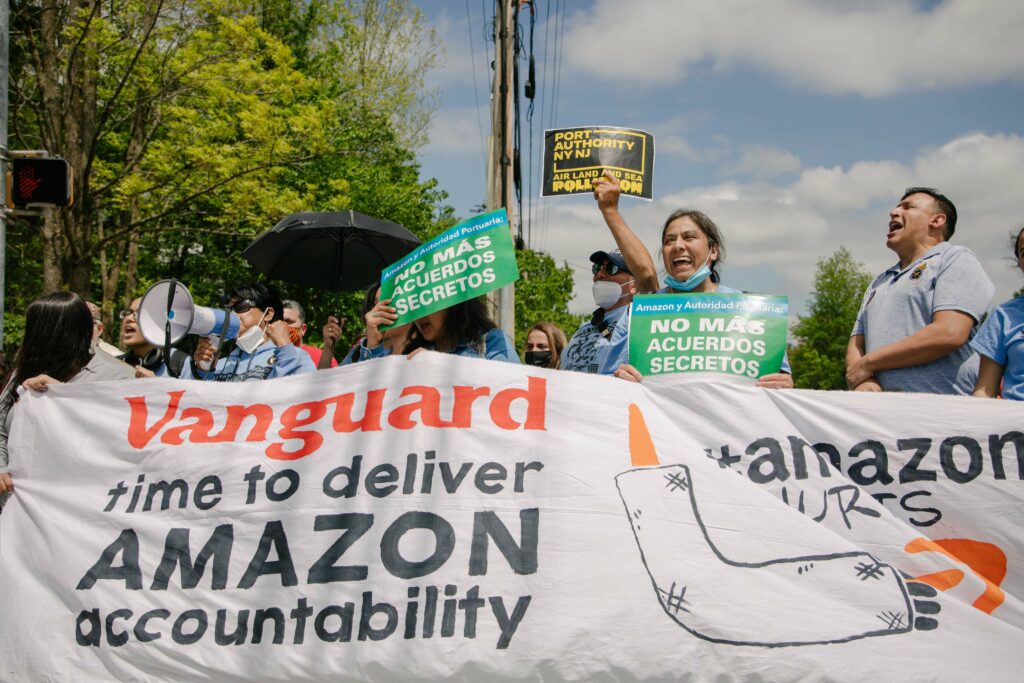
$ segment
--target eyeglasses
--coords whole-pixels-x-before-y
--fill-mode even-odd
[[[124,309],[119,312],[118,316],[120,320],[124,320],[130,317],[135,318],[138,312],[137,309]]]
[[[597,275],[603,268],[608,275],[613,276],[626,270],[620,267],[616,263],[610,262],[598,263],[592,263],[592,274]]]
[[[250,300],[240,300],[233,303],[229,302],[228,305],[236,314],[243,314],[255,307],[255,303]]]

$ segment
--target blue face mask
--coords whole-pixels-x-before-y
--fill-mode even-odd
[[[710,259],[710,255],[707,261],[691,276],[687,280],[680,282],[667,273],[664,279],[666,284],[673,290],[687,292],[691,291],[697,287],[711,274],[711,270],[708,264]]]

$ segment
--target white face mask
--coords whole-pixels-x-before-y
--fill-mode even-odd
[[[622,285],[613,281],[601,280],[593,283],[592,291],[595,303],[598,307],[607,309],[615,305],[623,297]],[[627,284],[631,284],[634,280],[630,280]]]
[[[260,345],[264,338],[264,332],[261,319],[260,323],[254,325],[237,337],[236,344],[240,349],[246,353],[253,353]],[[262,314],[266,316],[266,309]]]

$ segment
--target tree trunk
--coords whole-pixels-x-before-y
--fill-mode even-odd
[[[62,234],[56,216],[56,211],[47,209],[44,213],[41,229],[43,240],[43,259],[42,263],[43,269],[42,277],[43,293],[48,293],[60,290],[63,280],[63,269],[62,256],[65,250],[61,246]]]
[[[94,204],[89,193],[89,167],[94,150],[96,114],[96,83],[97,73],[95,57],[75,44],[65,44],[65,18],[74,17],[73,21],[87,21],[90,14],[99,12],[99,6],[87,0],[72,0],[66,4],[54,3],[40,14],[36,62],[36,76],[41,95],[41,142],[51,154],[57,154],[67,159],[72,168],[75,203],[70,207],[57,211],[48,211],[44,227],[44,285],[52,291],[64,285],[86,297],[89,293],[92,268],[92,233]],[[74,55],[73,61],[65,68],[70,53]],[[60,283],[53,282],[59,268]]]

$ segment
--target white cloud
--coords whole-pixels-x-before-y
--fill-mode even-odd
[[[759,179],[766,179],[799,171],[801,167],[801,162],[799,157],[791,152],[768,146],[754,144],[745,146],[739,159],[723,166],[722,172],[729,175],[749,175]]]
[[[997,288],[993,305],[1003,302],[1024,283],[1024,277],[1010,262],[1009,233],[1024,220],[1024,197],[1018,189],[1024,185],[1024,138],[1018,135],[970,133],[937,147],[919,150],[906,164],[891,160],[867,160],[843,167],[805,169],[797,180],[789,184],[727,182],[712,186],[683,188],[649,203],[623,198],[622,211],[630,225],[652,251],[656,249],[664,217],[678,207],[703,209],[719,224],[726,239],[727,257],[723,270],[725,283],[746,290],[789,295],[793,312],[801,313],[812,290],[817,261],[845,245],[874,275],[895,262],[895,256],[884,246],[888,212],[908,185],[934,185],[957,203],[959,221],[953,243],[968,246],[978,255]],[[549,230],[540,232],[534,246],[577,265],[575,312],[592,310],[587,256],[595,249],[611,247],[612,240],[591,198],[549,200]]]
[[[869,203],[891,198],[895,190],[913,184],[910,169],[900,163],[886,160],[854,163],[847,171],[838,166],[828,168],[818,167],[805,170],[792,188],[799,201],[825,210],[856,209]]]
[[[726,136],[719,134],[711,136],[709,144],[699,147],[694,146],[688,139],[673,133],[659,135],[656,140],[656,153],[659,157],[666,156],[674,157],[681,160],[691,162],[716,162],[726,157],[730,151],[730,142]]]
[[[680,82],[693,67],[709,66],[715,70],[748,65],[777,75],[784,80],[819,92],[876,96],[962,85],[1021,79],[1024,74],[1024,50],[1020,50],[1020,32],[1024,22],[1024,4],[1017,0],[948,0],[925,10],[914,0],[859,3],[818,2],[814,0],[716,0],[648,0],[640,4],[603,0],[571,17],[565,39],[567,62],[580,72],[629,83],[667,84]],[[619,57],[609,66],[607,56],[611,45]]]
[[[432,117],[427,146],[423,150],[423,154],[427,154],[445,157],[460,156],[474,156],[474,163],[479,164],[483,173],[484,148],[486,144],[486,137],[489,133],[490,115],[485,107],[471,108],[452,108],[436,112]]]

